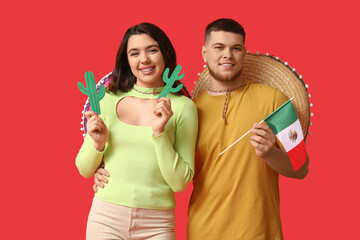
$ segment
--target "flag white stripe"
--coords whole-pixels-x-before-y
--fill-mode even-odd
[[[288,152],[295,147],[304,139],[302,130],[301,125],[299,120],[298,118],[295,122],[286,128],[284,129],[276,135],[284,147],[286,151],[287,152]],[[297,133],[297,137],[295,141],[290,140],[289,133],[291,129]]]

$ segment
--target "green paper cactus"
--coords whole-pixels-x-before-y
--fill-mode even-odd
[[[99,90],[99,92],[97,92],[95,80],[95,78],[92,72],[89,71],[85,73],[85,79],[87,88],[85,88],[83,84],[80,82],[78,82],[78,87],[81,92],[89,97],[91,108],[91,110],[99,114],[100,115],[101,114],[99,102],[105,95],[105,87],[102,85],[100,85]]]
[[[166,97],[170,91],[171,92],[174,93],[180,91],[183,86],[183,84],[180,84],[175,88],[172,87],[175,81],[180,80],[186,75],[184,73],[180,75],[179,75],[182,68],[181,65],[177,65],[176,67],[169,78],[168,79],[169,73],[169,68],[166,68],[163,75],[163,80],[166,84],[164,88],[160,94],[158,98],[159,99],[162,97]]]

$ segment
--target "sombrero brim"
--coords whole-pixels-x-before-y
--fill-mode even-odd
[[[271,86],[278,89],[284,93],[289,99],[295,97],[292,101],[300,121],[305,139],[307,135],[310,122],[310,110],[309,97],[305,83],[300,75],[286,63],[273,56],[258,54],[247,53],[243,64],[242,75],[244,79],[254,81],[263,84]],[[205,68],[199,76],[199,77],[195,84],[192,94],[192,98],[193,100],[209,87],[210,79],[208,68]]]

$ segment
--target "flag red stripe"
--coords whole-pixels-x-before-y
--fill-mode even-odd
[[[304,139],[299,144],[288,152],[287,152],[293,167],[294,171],[297,171],[306,161],[307,157],[306,152]]]

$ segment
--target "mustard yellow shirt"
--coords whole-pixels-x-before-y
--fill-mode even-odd
[[[252,84],[236,90],[230,93],[226,118],[227,126],[223,122],[222,113],[226,95],[214,96],[208,95],[206,91],[194,101],[198,109],[199,125],[195,162],[195,175],[193,181],[193,189],[188,212],[189,217],[188,224],[188,240],[268,240],[275,240],[282,239],[282,232],[279,208],[279,195],[278,174],[259,157],[255,153],[254,147],[250,143],[249,134],[219,157],[220,153],[240,137],[268,115],[287,101],[287,97],[278,90],[271,87],[259,84]]]

